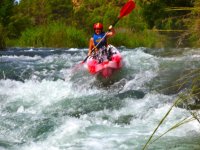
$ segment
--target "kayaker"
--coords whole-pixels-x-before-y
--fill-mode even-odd
[[[93,53],[97,53],[99,49],[104,48],[102,47],[107,47],[108,43],[107,45],[107,38],[111,37],[115,35],[115,31],[113,27],[112,26],[111,24],[109,27],[109,31],[105,33],[103,30],[103,24],[101,23],[95,23],[93,27],[94,29],[94,33],[92,37],[90,39],[89,43],[89,47],[88,56],[91,56],[93,51],[95,52]]]

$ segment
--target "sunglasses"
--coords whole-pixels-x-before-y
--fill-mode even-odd
[[[96,28],[93,30],[103,30],[100,28]]]

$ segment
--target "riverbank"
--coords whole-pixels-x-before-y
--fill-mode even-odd
[[[90,34],[83,30],[84,29],[80,29],[73,27],[67,26],[63,23],[53,23],[46,26],[42,26],[28,29],[22,33],[21,37],[18,39],[12,39],[14,40],[7,39],[5,44],[9,47],[45,47],[64,48],[62,47],[69,48],[74,47],[79,48],[88,47],[88,42],[93,33]],[[128,28],[117,28],[116,26],[116,34],[113,38],[109,39],[109,43],[111,43],[116,46],[124,46],[129,48],[140,47],[163,47],[166,40],[165,36],[160,35],[157,33],[153,31],[149,30],[138,31],[134,31]]]
[[[53,0],[50,2],[46,0],[41,1],[37,0],[32,0],[29,2],[21,1],[17,3],[13,1],[3,1],[0,10],[0,48],[11,47],[71,47],[75,47],[79,48],[84,47],[88,47],[88,41],[93,33],[93,24],[96,22],[100,22],[104,24],[104,30],[105,30],[116,21],[125,2],[119,2],[114,0],[104,1],[57,1]],[[137,1],[135,9],[129,14],[119,21],[115,27],[117,31],[117,35],[111,39],[112,44],[116,46],[125,46],[130,48],[141,47],[159,48],[164,47],[177,47],[170,44],[172,41],[180,46],[184,47],[186,42],[189,47],[195,47],[199,46],[199,11],[194,11],[198,9],[198,1],[189,3],[187,2],[173,2],[155,1],[145,2]],[[160,31],[165,32],[171,32],[169,36],[159,33]],[[182,10],[175,11],[171,6],[179,8],[180,6]],[[176,34],[176,31],[180,32],[182,34]],[[169,37],[173,35],[171,39]]]

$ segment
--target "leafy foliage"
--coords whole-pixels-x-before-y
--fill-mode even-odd
[[[0,22],[3,26],[7,26],[9,24],[10,20],[10,18],[13,14],[13,9],[15,0],[1,0],[0,3]]]
[[[102,22],[104,25],[104,30],[106,30],[110,24],[114,23],[122,7],[128,0],[97,0],[99,1],[88,0],[21,0],[18,5],[14,0],[0,0],[0,22],[6,32],[7,39],[14,40],[22,39],[28,32],[32,32],[32,34],[37,35],[39,30],[44,30],[56,22],[56,23],[64,25],[68,28],[72,28],[82,33],[84,30],[84,37],[90,37],[93,33],[92,25],[96,22]],[[194,1],[182,0],[170,0],[166,1],[160,0],[136,0],[136,9],[130,14],[122,19],[116,26],[116,30],[124,29],[130,32],[122,33],[119,32],[117,36],[110,41],[118,45],[124,45],[129,47],[144,46],[148,46],[153,47],[157,45],[164,45],[156,43],[163,43],[163,38],[158,37],[158,33],[154,33],[154,29],[170,31],[171,30],[188,30],[180,36],[179,44],[185,39],[190,42],[190,44],[198,46],[199,40],[199,9],[199,0]],[[48,44],[43,46],[53,45],[53,42]],[[58,25],[56,28],[61,27],[60,31],[64,28]],[[25,37],[29,39],[33,37]],[[65,39],[65,41],[69,41],[69,39]],[[25,42],[23,46],[26,46]],[[76,48],[79,45],[75,45]]]
[[[47,24],[52,21],[63,20],[65,20],[71,16],[73,8],[72,5],[71,1],[61,0],[50,0],[52,1],[46,0],[21,0],[18,6],[18,10],[17,13],[27,17],[31,19],[33,25],[40,25]]]

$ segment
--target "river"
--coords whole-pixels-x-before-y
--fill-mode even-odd
[[[170,53],[177,52],[181,52],[177,55],[169,55],[166,49],[151,49],[142,47],[133,49],[128,49],[124,47],[119,48],[123,58],[124,67],[119,71],[110,79],[102,79],[98,77],[92,76],[83,68],[76,66],[86,57],[87,49],[78,49],[74,48],[68,49],[42,48],[12,48],[6,51],[0,51],[0,149],[3,150],[92,150],[141,150],[161,120],[173,104],[178,94],[185,89],[167,89],[171,86],[181,77],[189,71],[200,67],[200,49],[170,49]],[[200,125],[198,121],[194,120],[168,133],[157,141],[149,145],[147,149],[156,150],[200,150]],[[155,134],[155,138],[162,134],[183,119],[191,116],[188,110],[178,107],[174,107],[166,119]]]

